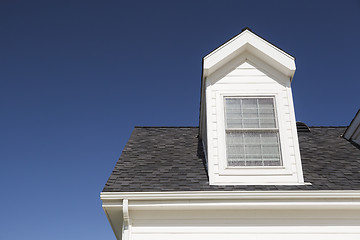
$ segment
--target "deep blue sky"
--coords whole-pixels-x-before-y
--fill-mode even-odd
[[[0,191],[0,239],[114,239],[113,233],[102,209],[99,195],[134,126],[139,125],[193,126],[198,125],[198,119],[201,67],[201,58],[247,26],[253,31],[296,57],[297,70],[293,82],[293,92],[297,119],[311,125],[348,125],[360,106],[360,79],[359,75],[360,37],[360,2],[356,1],[165,1],[31,1],[1,0],[0,5],[0,105],[1,109],[0,128]]]

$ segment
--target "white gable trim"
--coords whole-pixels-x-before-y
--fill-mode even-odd
[[[260,58],[269,64],[273,67],[292,79],[296,69],[295,64],[294,58],[285,52],[266,41],[250,31],[246,29],[238,35],[215,50],[206,56],[204,57],[203,66],[203,77],[207,77],[227,63],[239,55],[246,51],[250,52],[254,55]]]

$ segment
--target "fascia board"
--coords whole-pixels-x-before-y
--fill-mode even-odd
[[[316,210],[360,210],[360,202],[342,202],[344,201],[337,202],[328,202],[324,201],[318,202],[289,202],[280,201],[276,202],[217,202],[207,203],[209,202],[199,203],[188,202],[180,203],[140,203],[134,202],[129,204],[129,210],[216,210],[214,209],[221,210],[281,210],[289,209]]]
[[[210,210],[219,209],[223,210],[240,209],[327,209],[331,210],[342,209],[360,209],[360,191],[296,191],[294,192],[285,191],[281,192],[191,192],[143,193],[102,193],[102,199],[104,203],[115,198],[120,199],[128,199],[128,203],[129,210]]]
[[[316,199],[320,198],[327,199],[360,199],[360,190],[335,190],[333,191],[250,191],[195,191],[173,192],[101,192],[101,199],[104,203],[108,201],[124,199],[135,200],[155,200],[188,199]]]
[[[291,56],[285,52],[249,31],[247,29],[236,37],[218,48],[208,55],[204,57],[203,68],[204,76],[208,76],[215,71],[232,59],[247,50],[251,47],[257,49],[261,53],[258,57],[264,56],[264,60],[267,61],[271,58],[273,62],[276,62],[273,67],[282,68],[280,72],[285,72],[285,74],[292,78],[296,70],[295,61],[294,57]]]

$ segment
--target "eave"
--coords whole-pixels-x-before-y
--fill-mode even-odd
[[[204,199],[219,200],[240,199],[242,200],[246,199],[257,200],[263,199],[268,200],[278,200],[283,199],[293,200],[308,199],[306,200],[315,199],[350,199],[354,200],[356,199],[360,201],[360,190],[320,190],[318,191],[194,191],[172,192],[102,192],[100,195],[101,200],[105,201],[110,200],[124,200],[122,199],[134,200],[191,200],[189,199],[198,200]]]
[[[117,239],[127,239],[127,225],[131,216],[131,211],[154,210],[170,211],[173,210],[249,210],[350,210],[360,210],[360,191],[345,191],[337,190],[335,191],[255,191],[251,192],[247,191],[225,191],[221,192],[205,191],[179,192],[101,192],[102,205]]]

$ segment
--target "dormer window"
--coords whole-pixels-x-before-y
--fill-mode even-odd
[[[299,145],[296,128],[296,123],[291,88],[291,84],[295,71],[295,58],[253,33],[248,28],[244,31],[203,58],[203,69],[200,118],[200,137],[204,146],[208,168],[209,182],[212,185],[304,185]]]
[[[227,167],[243,167],[266,166],[282,166],[280,147],[279,132],[274,104],[274,98],[270,97],[225,97],[225,119]]]

